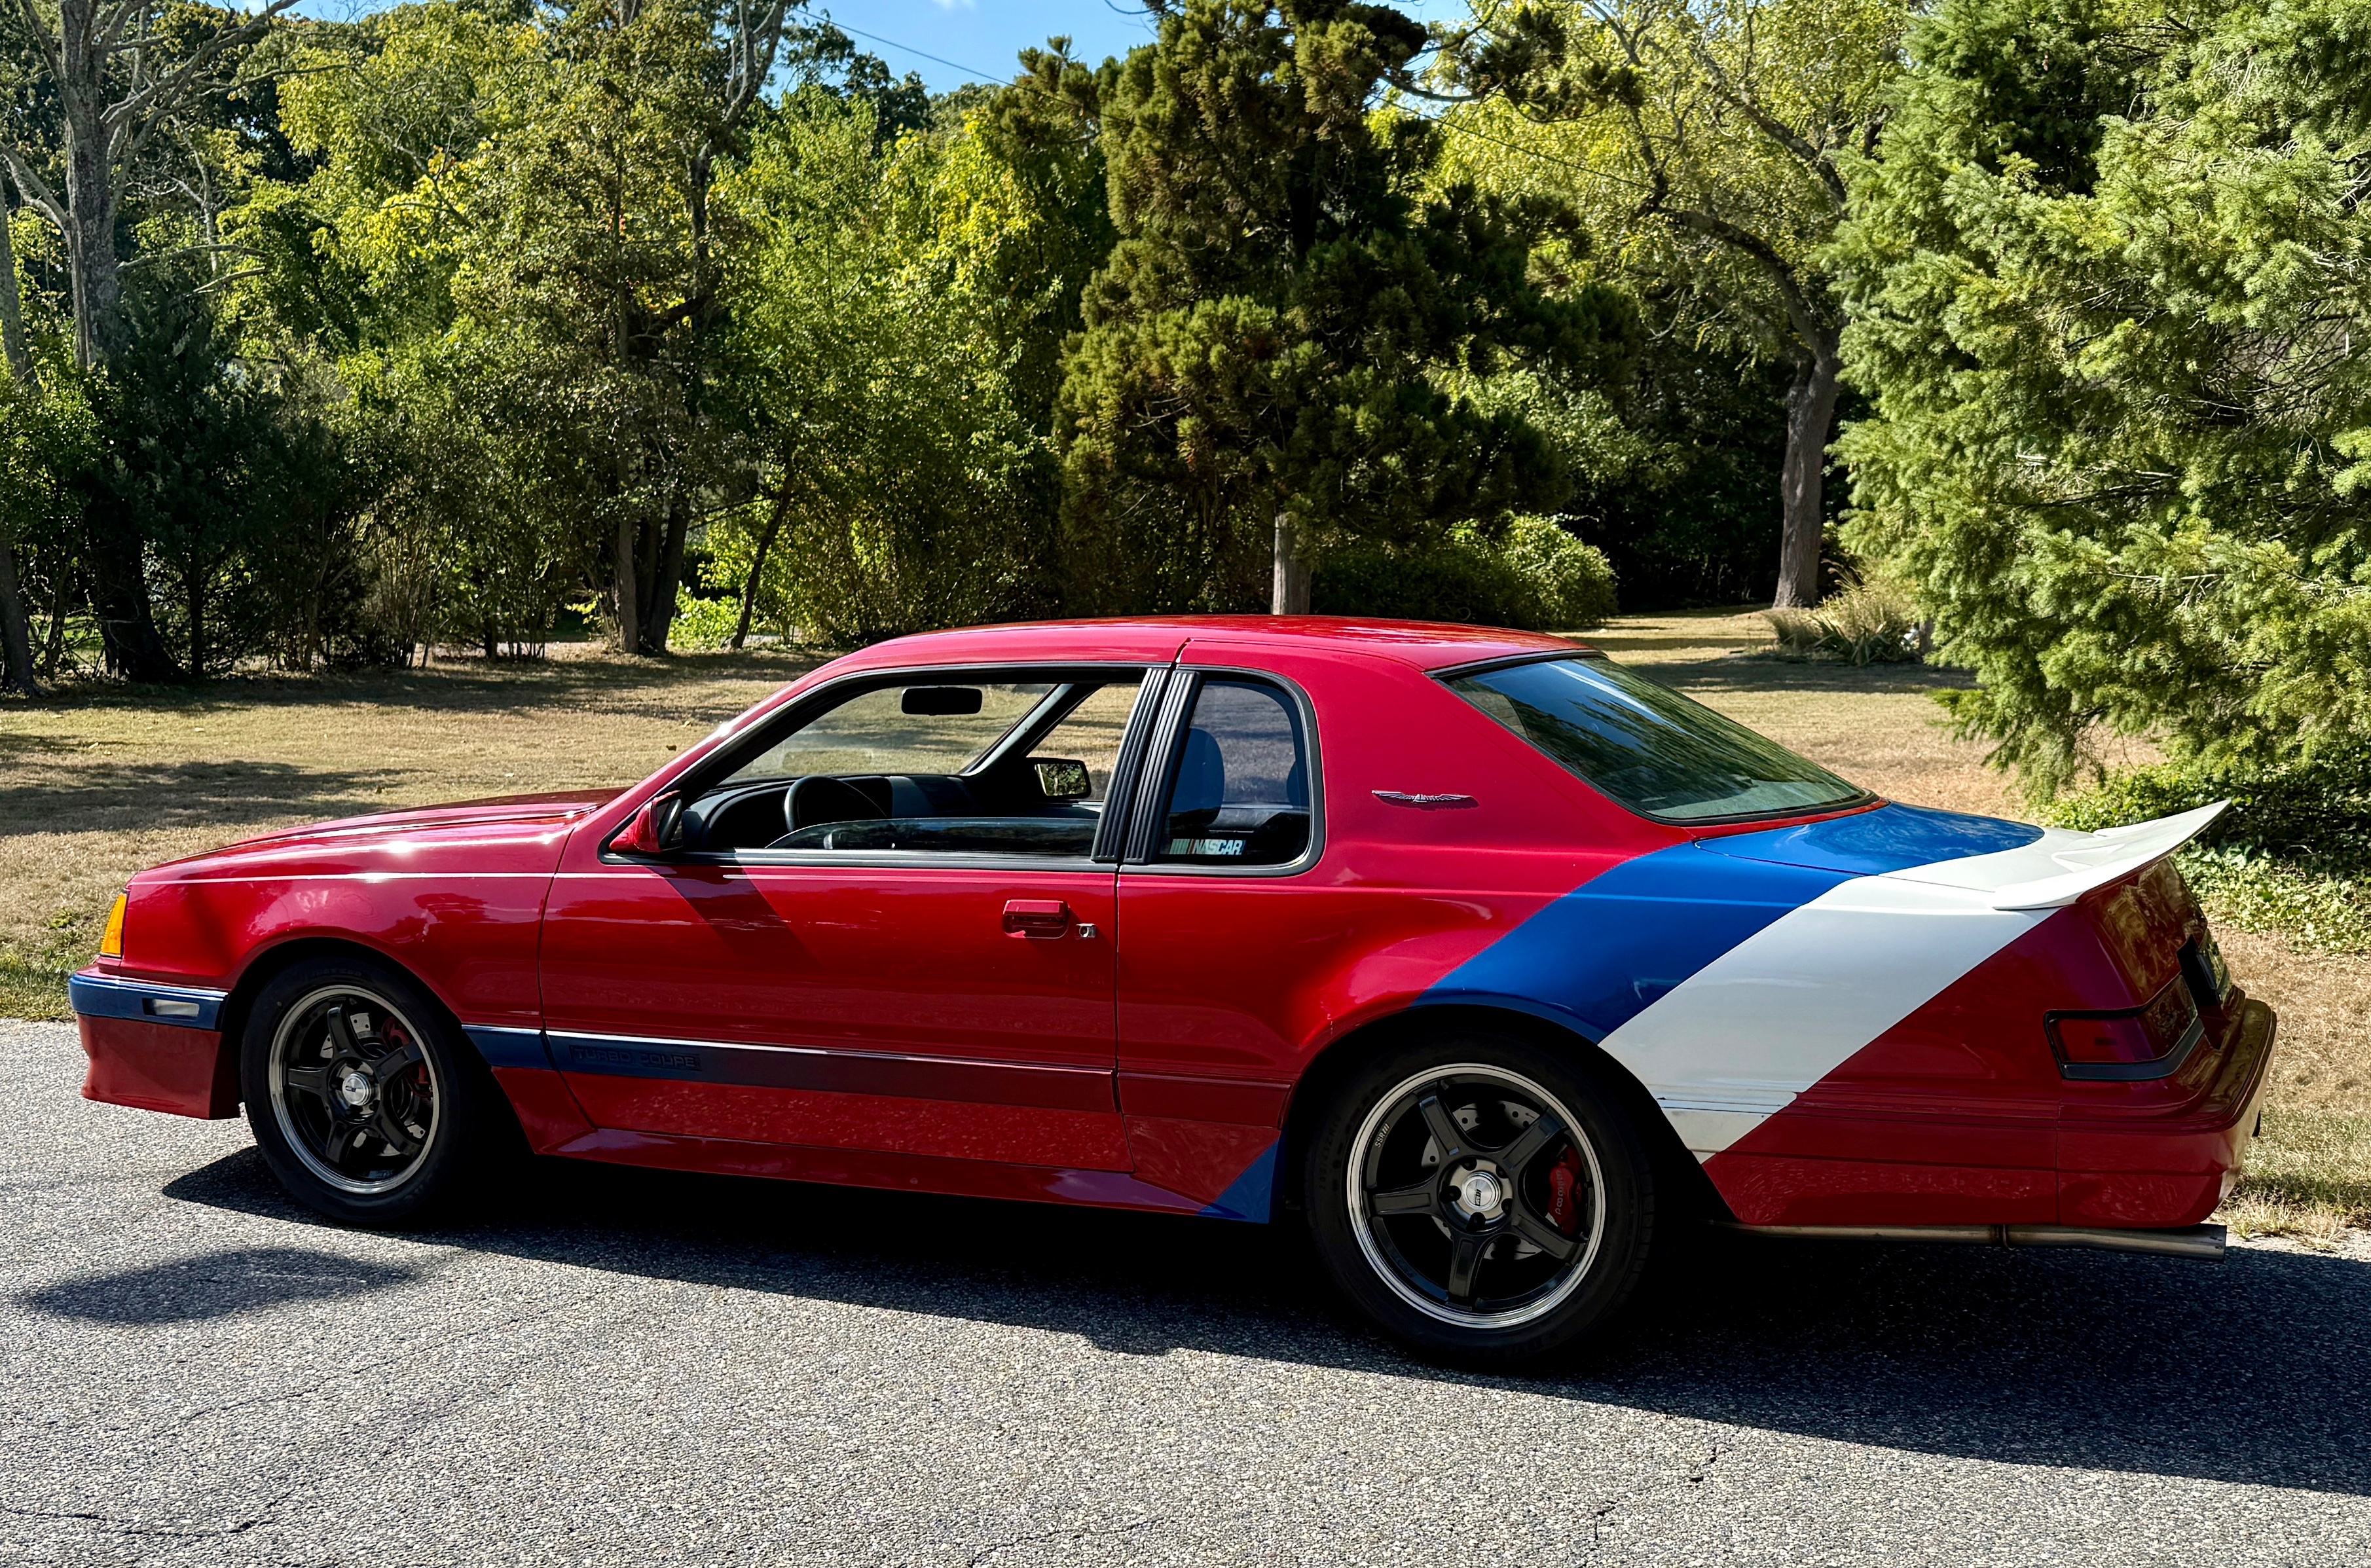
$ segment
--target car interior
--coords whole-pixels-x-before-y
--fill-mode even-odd
[[[1106,730],[1113,752],[1139,683],[1047,682],[1020,686],[914,686],[864,694],[825,714],[691,802],[685,811],[684,847],[709,852],[753,849],[899,850],[1072,855],[1088,854],[1102,813],[1101,780],[1080,757],[1038,755],[1037,745],[1092,703],[1095,721],[1070,726],[1069,739],[1102,739]],[[861,766],[869,761],[891,765],[879,772]]]
[[[755,850],[921,851],[1078,857],[1092,853],[1120,741],[1140,685],[1133,673],[1122,679],[890,686],[864,692],[816,716],[725,779],[699,792],[683,812],[683,847],[697,854]],[[1249,682],[1210,680],[1201,688],[1169,782],[1169,810],[1153,854],[1161,861],[1271,865],[1295,860],[1310,842],[1309,790],[1297,716],[1278,691]]]

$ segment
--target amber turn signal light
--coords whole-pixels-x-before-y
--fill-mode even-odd
[[[119,894],[114,899],[106,922],[98,951],[100,957],[121,959],[123,952],[123,931],[128,902],[128,894]]]

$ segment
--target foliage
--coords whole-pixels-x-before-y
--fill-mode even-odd
[[[2362,504],[2371,443],[2371,363],[2358,350],[2371,319],[2371,213],[2359,200],[2371,122],[2371,12],[2356,0],[2268,0],[2212,11],[1999,0],[1949,0],[1912,40],[1915,61],[1881,155],[1851,168],[1855,212],[1838,244],[1855,319],[1846,348],[1874,409],[1842,443],[1856,467],[1856,547],[1914,575],[1949,658],[1975,669],[1983,686],[1956,702],[1957,720],[2047,790],[2079,776],[2095,730],[2158,735],[2177,761],[2217,777],[2281,776],[2293,767],[2351,767],[2371,734],[2371,542]]]
[[[2326,755],[2270,768],[2226,769],[2199,758],[2119,770],[2092,787],[2053,801],[2050,818],[2061,825],[2090,830],[2168,815],[2226,799],[2232,806],[2179,859],[2186,879],[2219,917],[2248,929],[2285,931],[2309,947],[2352,951],[2371,950],[2371,769],[2361,756]]]
[[[1317,568],[1313,585],[1313,608],[1319,614],[1369,616],[1564,631],[1601,626],[1614,607],[1614,577],[1602,553],[1582,543],[1555,519],[1528,515],[1509,518],[1494,531],[1462,524],[1436,536],[1398,543],[1373,539],[1353,541],[1329,553]]]
[[[1811,610],[1774,610],[1765,613],[1781,651],[1794,656],[1837,658],[1856,665],[1918,661],[1918,619],[1913,591],[1905,583],[1879,575],[1851,582]]]
[[[1627,331],[1619,298],[1590,287],[1553,300],[1528,277],[1528,259],[1556,216],[1545,204],[1506,202],[1463,185],[1427,193],[1440,133],[1421,119],[1370,113],[1381,83],[1404,74],[1426,42],[1422,29],[1390,8],[1330,0],[1190,0],[1160,15],[1160,38],[1105,74],[1096,89],[1117,242],[1084,294],[1082,336],[1070,353],[1058,427],[1064,449],[1067,575],[1086,607],[1236,608],[1263,601],[1269,540],[1280,516],[1304,540],[1410,539],[1538,498],[1550,453],[1529,425],[1443,389],[1445,372],[1491,373],[1508,359],[1573,363]]]
[[[752,391],[770,506],[735,511],[712,530],[718,555],[769,573],[758,586],[774,617],[828,645],[852,645],[925,628],[1007,617],[1031,605],[1050,521],[1050,454],[1015,393],[1015,369],[1035,349],[999,331],[989,308],[997,283],[1027,272],[1020,263],[967,272],[968,252],[948,239],[978,221],[978,206],[1016,196],[977,137],[909,136],[880,145],[873,110],[818,96],[798,99],[759,134],[747,165],[719,193],[750,235],[740,354]],[[770,527],[788,547],[772,554]]]
[[[1874,145],[1885,123],[1910,6],[1903,0],[1529,0],[1511,6],[1476,6],[1474,25],[1458,32],[1442,74],[1480,98],[1451,117],[1462,138],[1458,155],[1502,190],[1551,191],[1576,203],[1584,226],[1599,239],[1608,275],[1652,299],[1683,341],[1791,367],[1783,451],[1775,467],[1783,522],[1775,569],[1777,605],[1800,608],[1817,598],[1826,508],[1825,457],[1840,398],[1842,313],[1825,250],[1847,203],[1839,159]]]

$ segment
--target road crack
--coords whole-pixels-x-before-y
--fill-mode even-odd
[[[1591,1512],[1589,1551],[1580,1560],[1584,1564],[1598,1562],[1605,1547],[1603,1537],[1607,1520],[1621,1508],[1659,1493],[1685,1490],[1701,1484],[1721,1458],[1734,1447],[1716,1437],[1704,1456],[1691,1463],[1687,1473],[1677,1482],[1656,1483],[1602,1500]]]
[[[13,1505],[0,1505],[0,1511],[20,1517],[94,1524],[112,1533],[134,1537],[183,1539],[224,1539],[242,1535],[257,1528],[277,1522],[276,1509],[290,1494],[285,1493],[267,1505],[265,1510],[227,1526],[202,1528],[177,1528],[154,1525],[96,1512],[40,1509]]]
[[[986,1545],[975,1550],[967,1560],[966,1568],[981,1568],[999,1553],[1022,1546],[1062,1540],[1077,1542],[1122,1538],[1146,1529],[1164,1521],[1159,1516],[1150,1516],[1114,1528],[1061,1528],[1021,1536]]]

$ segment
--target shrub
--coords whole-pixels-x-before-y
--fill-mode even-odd
[[[710,651],[727,648],[739,622],[739,601],[733,596],[694,597],[687,595],[678,601],[676,617],[670,629],[670,646],[684,651]]]
[[[1607,558],[1598,548],[1585,544],[1556,519],[1522,514],[1509,520],[1498,551],[1501,559],[1538,598],[1538,630],[1582,630],[1599,627],[1615,612],[1615,576]]]
[[[1568,631],[1598,626],[1614,610],[1614,574],[1602,552],[1581,542],[1553,519],[1517,515],[1492,531],[1463,525],[1430,540],[1403,544],[1359,539],[1325,554],[1312,579],[1312,603],[1315,612]]]
[[[1891,578],[1873,577],[1851,583],[1812,610],[1774,610],[1765,612],[1783,652],[1797,657],[1842,659],[1855,664],[1919,661],[1918,618],[1912,593],[1907,586]]]
[[[2047,814],[2058,825],[2088,830],[2157,818],[2227,798],[2233,806],[2177,859],[2186,880],[2216,917],[2250,930],[2277,930],[2309,947],[2336,951],[2371,951],[2371,770],[2364,757],[2324,757],[2315,762],[2243,774],[2183,760],[2121,770],[2089,789],[2054,801]]]

